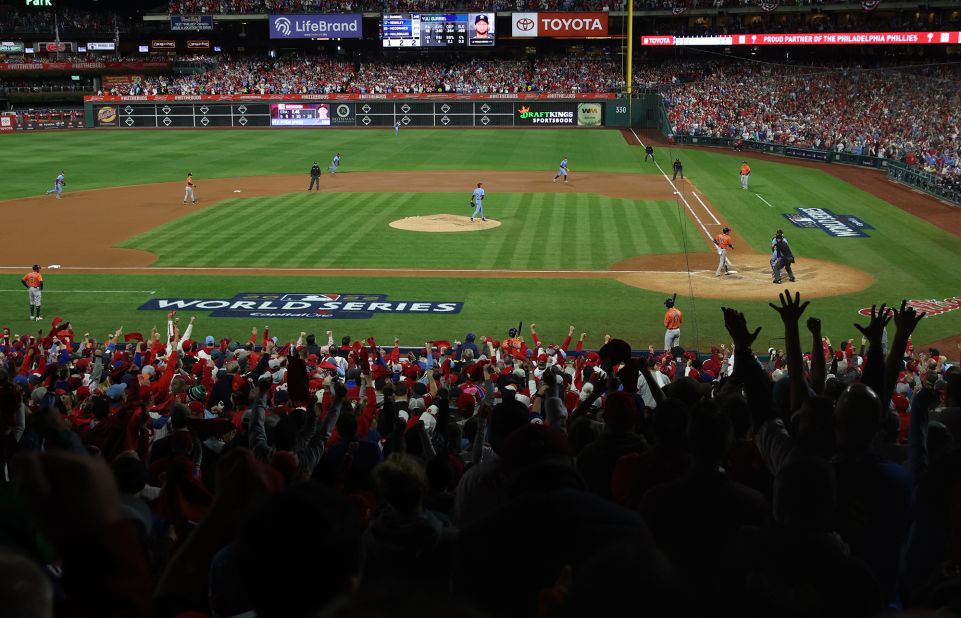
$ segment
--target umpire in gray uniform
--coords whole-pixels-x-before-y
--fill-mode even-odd
[[[796,261],[787,240],[783,236],[783,232],[778,230],[774,240],[774,245],[775,261],[772,268],[773,272],[773,284],[781,284],[781,273],[782,269],[786,269],[790,282],[796,281],[791,265]]]
[[[310,169],[310,178],[311,176],[310,185],[307,191],[311,191],[316,186],[318,192],[320,187],[319,181],[321,174],[321,168],[316,161]]]

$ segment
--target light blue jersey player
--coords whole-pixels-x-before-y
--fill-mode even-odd
[[[401,125],[400,121],[396,121],[394,124],[395,136],[399,135],[399,130],[401,126]]]
[[[62,169],[59,174],[56,178],[54,187],[45,192],[48,195],[55,192],[57,199],[61,199],[62,190],[65,183],[65,175]]]
[[[479,215],[482,221],[486,221],[483,209],[483,201],[485,198],[485,191],[482,187],[482,183],[478,182],[477,185],[472,194],[471,200],[474,205],[474,211],[470,219],[471,223]]]
[[[554,177],[553,182],[556,182],[558,178],[563,177],[565,183],[569,182],[568,181],[568,159],[566,154],[560,163],[558,172],[556,176]]]
[[[336,173],[341,161],[341,157],[340,153],[336,153],[329,167],[329,170],[332,175],[336,174]]]

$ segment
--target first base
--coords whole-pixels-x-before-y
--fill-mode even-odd
[[[236,193],[241,193],[241,190],[237,189],[232,192]]]

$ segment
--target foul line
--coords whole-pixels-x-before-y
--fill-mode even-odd
[[[110,267],[66,266],[58,270],[69,270],[103,272],[128,271],[141,272],[160,272],[167,271],[190,272],[231,272],[262,273],[309,272],[336,275],[340,273],[373,273],[396,274],[400,273],[429,275],[434,274],[473,274],[482,273],[501,274],[508,278],[512,275],[573,274],[593,275],[600,274],[659,274],[686,275],[688,271],[634,270],[520,270],[498,269],[422,269],[410,268],[406,269],[396,268],[332,268],[274,267],[270,268],[256,267],[154,267],[146,266]],[[103,292],[128,293],[133,292],[154,294],[154,291],[108,290]],[[0,270],[14,270],[19,271],[29,267],[0,266]],[[95,290],[68,290],[72,292],[98,292]],[[1,291],[22,292],[22,290],[0,290]]]
[[[774,206],[759,194],[755,194],[756,196],[757,197],[771,208],[774,208]]]
[[[713,220],[715,225],[720,225],[720,221],[716,217],[710,209],[696,192],[692,191],[692,193],[708,214]]]
[[[698,224],[701,228],[709,242],[713,242],[713,238],[700,218],[674,183],[666,174],[655,158],[655,164],[657,168],[661,173],[664,178],[672,187],[674,189],[675,195],[678,195]],[[631,131],[642,147],[646,147],[643,142],[636,133],[632,127]]]
[[[43,294],[58,293],[135,293],[156,294],[156,290],[72,290],[51,289],[47,290],[43,290]],[[22,293],[26,288],[18,289],[0,289],[0,293]]]

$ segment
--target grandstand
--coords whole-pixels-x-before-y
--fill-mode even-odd
[[[0,144],[6,175],[0,198],[5,236],[0,271],[0,616],[241,617],[433,616],[554,618],[594,615],[864,617],[960,613],[956,580],[961,441],[961,266],[960,9],[955,1],[637,0],[272,0],[68,1],[45,7],[0,0]]]

